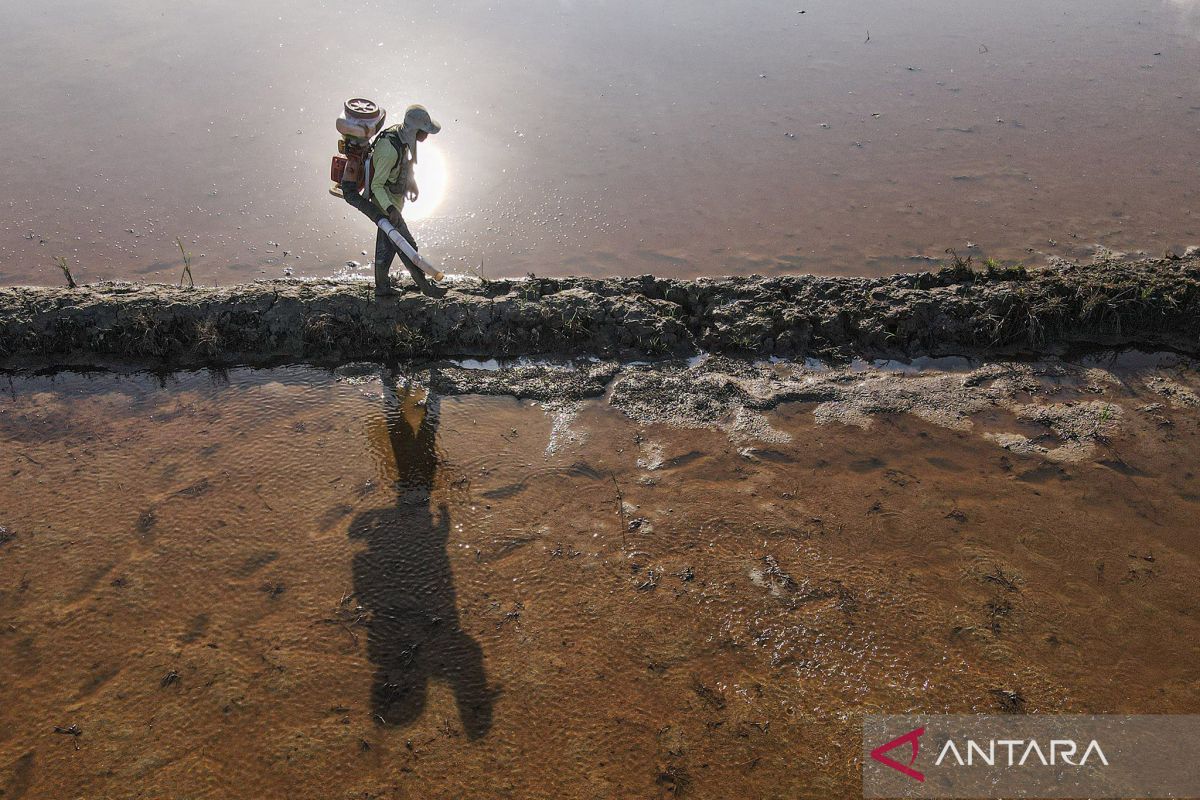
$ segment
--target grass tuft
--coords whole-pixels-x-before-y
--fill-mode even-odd
[[[180,280],[180,286],[182,289],[184,277],[188,282],[188,288],[194,288],[195,286],[191,268],[191,256],[184,247],[180,238],[176,237],[176,243],[183,259],[183,270]]]
[[[64,257],[60,256],[56,258],[56,264],[62,272],[67,281],[68,288],[73,289],[77,288],[77,285],[70,271],[67,259]]]

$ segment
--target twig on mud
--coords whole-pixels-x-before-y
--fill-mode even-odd
[[[612,480],[616,493],[618,514],[620,519],[620,526],[623,550],[627,549],[626,532],[627,525],[625,516],[623,495],[620,488],[614,473],[610,469],[610,479]]]
[[[1130,464],[1121,454],[1112,443],[1111,439],[1107,436],[1094,429],[1090,436],[1094,439],[1109,451],[1114,457],[1116,461],[1128,470],[1135,471],[1138,469]],[[1126,475],[1127,479],[1130,476]]]
[[[1006,576],[1001,568],[997,567],[994,574],[986,574],[983,579],[990,582],[996,583],[1002,586],[1010,592],[1019,592],[1019,587],[1014,579],[1019,576]]]
[[[752,770],[756,768],[761,761],[761,756],[757,756],[747,761],[743,762],[738,765],[742,770]]]
[[[346,593],[341,598],[331,617],[315,621],[313,624],[336,624],[350,635],[356,647],[359,643],[359,638],[357,633],[353,628],[366,622],[370,615],[362,605],[354,604],[354,594]]]
[[[262,496],[259,491],[259,486],[255,486],[253,490],[254,494],[260,499],[268,511],[274,512],[273,508]]]
[[[504,613],[502,618],[497,622],[496,626],[497,630],[501,629],[506,623],[510,622],[519,623],[523,607],[523,603],[517,602],[513,609]]]

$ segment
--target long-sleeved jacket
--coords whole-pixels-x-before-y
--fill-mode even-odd
[[[415,141],[410,144],[402,140],[403,130],[397,137],[389,131],[378,139],[372,151],[372,168],[370,196],[385,214],[390,206],[403,210],[406,189],[416,184],[413,174],[413,166],[415,162]],[[398,131],[401,126],[394,126]]]

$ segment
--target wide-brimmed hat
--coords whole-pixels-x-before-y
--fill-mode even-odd
[[[441,129],[441,125],[433,119],[425,107],[419,104],[415,104],[408,107],[405,114],[403,126],[414,131],[425,131],[430,134],[437,134]]]

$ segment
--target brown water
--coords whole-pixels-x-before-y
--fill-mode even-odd
[[[552,410],[511,398],[426,398],[419,386],[298,369],[120,377],[109,375],[7,376],[0,405],[0,797],[252,797],[847,797],[859,793],[860,714],[879,711],[1198,712],[1200,623],[1196,595],[1200,380],[1193,369],[1127,366],[1061,378],[1019,379],[1021,403],[1067,411],[1105,404],[1084,433],[1064,431],[999,404],[949,428],[908,414],[850,415],[800,402],[767,413],[766,437],[638,423],[601,400]],[[994,441],[1018,433],[1049,448],[1044,456]],[[931,375],[912,370],[894,376],[900,395]]]
[[[423,101],[446,126],[417,169],[428,198],[413,209],[417,238],[449,271],[483,275],[657,273],[671,275],[796,271],[867,275],[920,267],[950,247],[982,257],[1035,260],[1047,254],[1083,256],[1097,248],[1160,250],[1200,242],[1196,205],[1200,163],[1200,12],[1194,0],[1015,0],[1006,4],[884,0],[734,3],[432,3],[229,2],[166,4],[132,0],[12,0],[0,26],[0,65],[6,100],[0,127],[5,212],[0,223],[0,284],[60,282],[53,257],[68,257],[78,278],[179,279],[178,236],[194,257],[199,283],[231,283],[265,276],[359,274],[346,261],[366,262],[373,234],[367,222],[325,192],[340,102],[355,92],[374,96],[398,115],[409,102]]]

